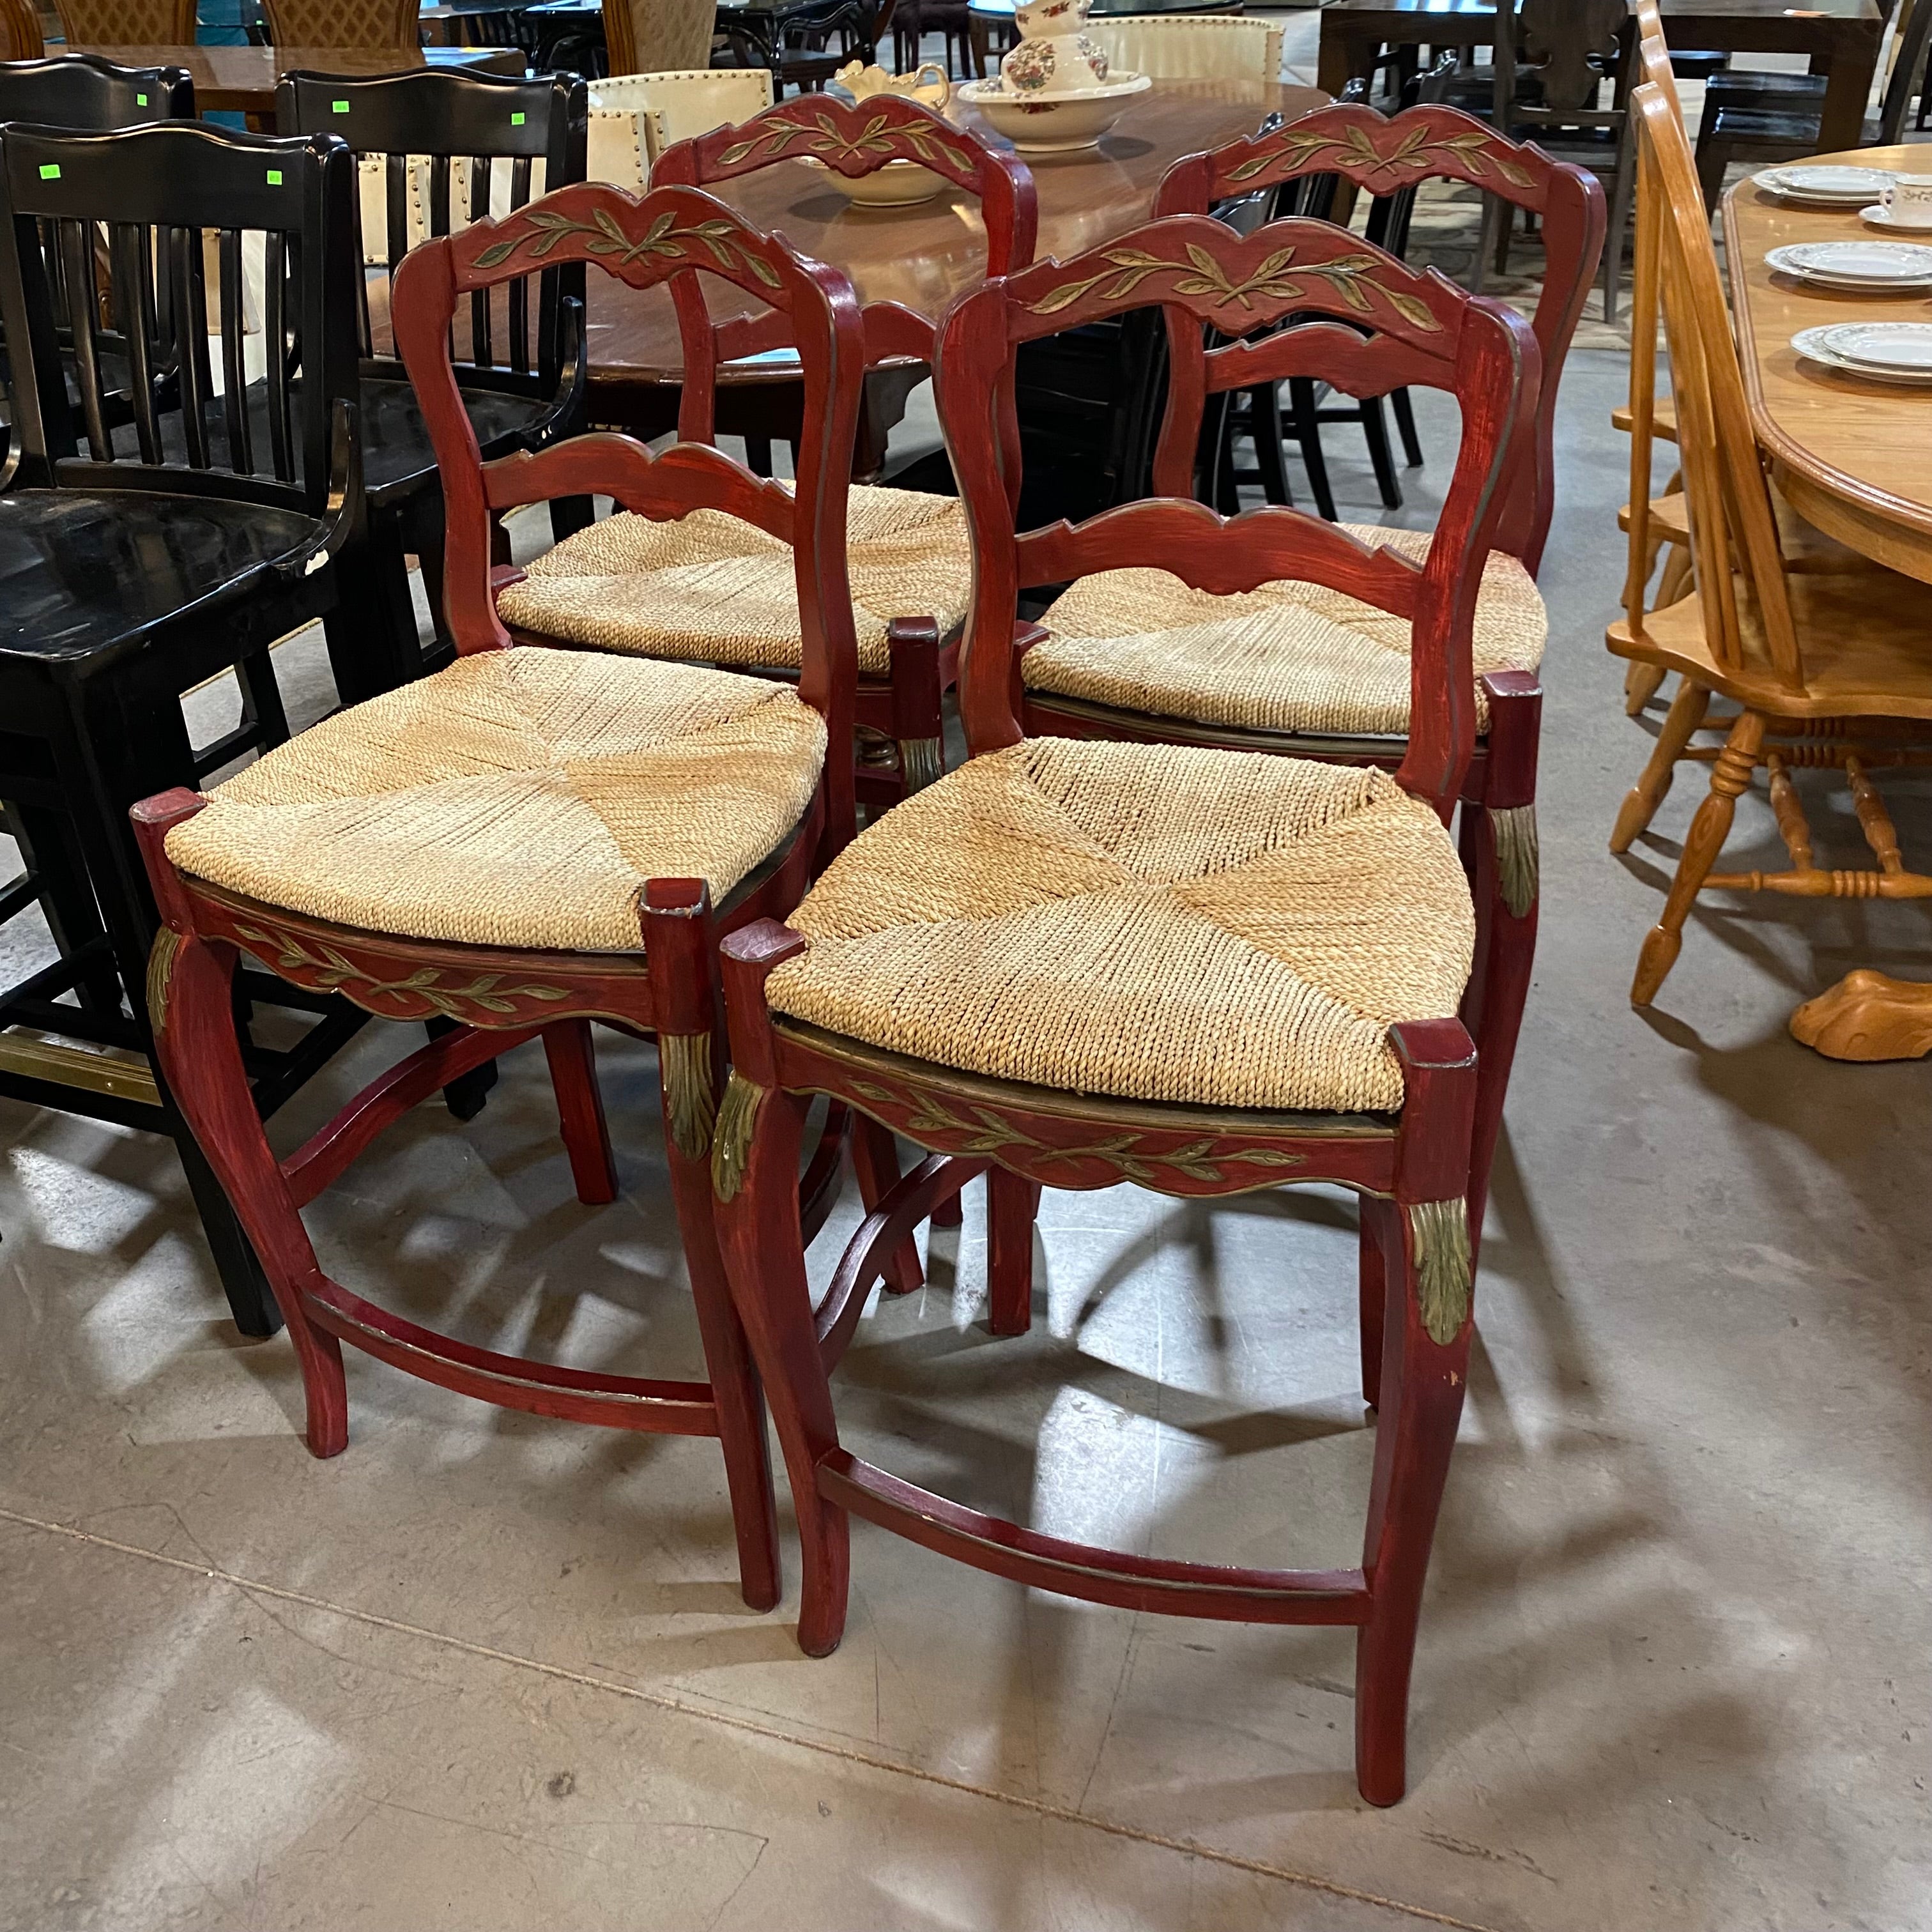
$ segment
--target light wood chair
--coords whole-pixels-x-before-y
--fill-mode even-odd
[[[196,0],[56,0],[68,45],[97,48],[135,46],[182,46],[194,44],[196,30]]]
[[[377,51],[419,50],[419,0],[264,0],[270,41],[276,46],[340,48]]]
[[[1123,71],[1144,73],[1156,80],[1248,79],[1279,81],[1282,67],[1283,29],[1278,21],[1227,16],[1181,16],[1089,20],[1084,32],[1106,53],[1111,68]]]
[[[1645,939],[1632,988],[1633,1004],[1650,1004],[1679,954],[1684,921],[1700,890],[1772,891],[1804,898],[1932,898],[1932,878],[1908,870],[1871,770],[1898,760],[1906,720],[1932,720],[1932,628],[1924,616],[1923,586],[1880,567],[1810,568],[1791,560],[1754,434],[1709,227],[1683,122],[1659,86],[1646,82],[1631,97],[1639,134],[1638,260],[1658,290],[1669,352],[1682,478],[1682,526],[1694,587],[1672,604],[1627,616],[1607,633],[1612,652],[1679,672],[1682,684],[1649,762],[1619,816],[1612,849],[1622,850],[1648,823],[1716,693],[1738,706],[1714,763],[1709,793],[1695,815],[1659,922]],[[1876,869],[1821,868],[1790,770],[1798,764],[1842,769]],[[1714,869],[1742,796],[1760,764],[1769,774],[1770,802],[1792,863],[1788,871],[1720,873]],[[1633,436],[1633,502],[1647,500],[1648,442]],[[1640,425],[1654,375],[1633,358],[1633,411]],[[1633,574],[1651,520],[1632,519]]]
[[[45,51],[42,25],[38,10],[31,0],[0,0],[0,59],[8,61],[31,61],[42,58]]]
[[[641,194],[659,155],[676,142],[752,118],[773,105],[773,80],[768,68],[696,69],[675,72],[624,74],[591,83],[588,177]]]
[[[620,75],[678,72],[709,66],[715,27],[716,0],[604,0],[603,12],[609,68]]]

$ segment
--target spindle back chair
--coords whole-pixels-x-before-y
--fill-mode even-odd
[[[388,638],[399,668],[412,674],[424,664],[405,560],[420,556],[437,639],[427,662],[446,662],[451,646],[442,604],[440,501],[433,456],[416,398],[388,337],[387,310],[396,271],[419,234],[410,209],[420,206],[429,236],[445,236],[488,215],[505,215],[529,203],[533,193],[582,180],[586,149],[587,94],[575,76],[508,76],[421,69],[369,80],[295,72],[284,76],[277,90],[277,125],[284,134],[328,133],[346,140],[361,164],[378,157],[383,171],[384,248],[376,251],[362,227],[364,204],[358,198],[357,258],[370,265],[356,276],[372,566],[361,591],[372,622]],[[581,267],[544,258],[491,297],[479,292],[468,304],[457,340],[464,392],[485,446],[492,455],[542,446],[580,422],[584,402]],[[560,536],[589,521],[588,504],[554,504],[552,520]]]
[[[1633,1004],[1650,1004],[1680,953],[1684,922],[1700,890],[1769,890],[1799,897],[1932,898],[1932,877],[1909,869],[1870,772],[1898,759],[1898,730],[1885,720],[1932,718],[1932,674],[1925,667],[1918,594],[1910,580],[1877,566],[1820,567],[1818,559],[1790,559],[1755,434],[1688,137],[1671,98],[1648,81],[1630,100],[1639,136],[1638,256],[1657,288],[1666,337],[1682,484],[1682,514],[1691,566],[1688,594],[1647,614],[1642,610],[1638,546],[1645,535],[1633,519],[1630,582],[1635,605],[1608,635],[1614,652],[1681,673],[1680,691],[1649,764],[1619,817],[1614,844],[1621,850],[1648,822],[1714,692],[1738,705],[1712,768],[1710,790],[1694,819],[1658,923],[1646,938],[1632,986]],[[1793,764],[1823,763],[1846,772],[1862,830],[1878,863],[1876,870],[1821,868],[1790,771]],[[1758,764],[1768,770],[1772,808],[1792,863],[1789,872],[1722,874],[1712,870]],[[1633,415],[1647,394],[1633,370]],[[1633,504],[1639,489],[1634,438]]]
[[[0,616],[1,794],[27,868],[0,898],[9,919],[38,901],[61,956],[0,996],[0,1093],[169,1135],[176,1141],[238,1323],[249,1334],[272,1333],[276,1317],[256,1261],[152,1061],[140,986],[155,916],[127,830],[130,802],[286,739],[289,730],[268,647],[278,638],[323,616],[338,686],[350,695],[373,687],[381,657],[357,630],[333,628],[339,578],[332,563],[360,531],[347,151],[339,142],[274,140],[178,122],[99,136],[10,126],[0,131],[0,306],[9,358],[15,446],[0,512],[8,590]],[[249,975],[247,1000],[307,1007],[322,1018],[291,1053],[249,1045],[256,1107],[272,1113],[361,1023],[352,1008],[323,996],[284,997],[272,982]],[[244,238],[267,260],[266,364],[274,402],[258,421],[234,406],[251,340],[244,333]],[[182,695],[230,670],[240,683],[239,723],[206,743],[191,741]]]
[[[862,327],[849,284],[700,192],[677,186],[636,198],[602,184],[578,184],[414,250],[396,276],[394,330],[446,478],[448,608],[458,662],[389,700],[376,736],[398,743],[400,700],[432,764],[454,756],[438,722],[466,692],[541,690],[557,696],[581,770],[602,756],[622,760],[627,814],[656,800],[662,827],[632,843],[657,846],[721,798],[731,817],[754,814],[776,752],[717,746],[694,763],[650,766],[659,740],[644,713],[730,704],[799,716],[799,701],[754,680],[511,645],[491,603],[491,518],[508,508],[597,490],[653,519],[727,508],[790,545],[807,641],[799,688],[817,748],[802,807],[774,831],[768,851],[713,898],[706,877],[645,877],[622,897],[632,935],[590,945],[560,914],[583,843],[518,822],[496,830],[481,876],[521,938],[499,944],[416,936],[461,920],[466,902],[401,869],[376,881],[387,922],[350,924],[314,910],[333,890],[327,853],[288,851],[276,897],[238,890],[225,855],[224,797],[176,791],[146,801],[134,818],[166,922],[148,988],[161,1056],[265,1264],[302,1364],[310,1450],[331,1456],[346,1444],[344,1340],[420,1377],[506,1407],[621,1428],[722,1438],[747,1601],[768,1608],[778,1592],[772,1504],[757,1388],[724,1286],[711,1220],[706,1161],[723,1062],[716,1008],[717,934],[793,905],[818,864],[853,832],[850,761],[822,753],[850,730],[855,649],[844,570],[844,506],[863,361]],[[392,1122],[440,1082],[526,1040],[544,1039],[579,1198],[608,1202],[616,1186],[590,1045],[593,1018],[657,1040],[670,1177],[711,1378],[694,1384],[590,1372],[504,1355],[433,1331],[375,1306],[322,1272],[298,1212]],[[468,296],[502,288],[537,265],[579,269],[591,266],[638,291],[703,273],[785,314],[809,398],[795,491],[757,478],[710,446],[682,442],[656,454],[628,436],[596,433],[491,458],[482,448],[452,350],[452,325]],[[221,1028],[238,952],[298,986],[331,985],[386,1018],[438,1016],[454,1028],[374,1083],[299,1150],[278,1162],[239,1100],[246,1079]],[[830,1124],[802,1211],[821,1219],[837,1190],[844,1115]],[[354,710],[311,729],[350,747],[369,743]],[[693,368],[716,352],[716,331],[686,344]],[[388,803],[420,772],[374,786]],[[708,726],[663,724],[664,742]]]
[[[1322,767],[1148,746],[1036,747],[1055,772],[1044,816],[1012,686],[1019,590],[1124,565],[1160,564],[1204,590],[1234,592],[1293,572],[1414,621],[1415,728],[1400,776],[1406,814],[1461,898],[1454,854],[1436,826],[1452,808],[1473,748],[1468,629],[1511,442],[1531,418],[1537,348],[1526,322],[1374,252],[1331,225],[1290,218],[1242,237],[1204,217],[1156,220],[1068,262],[1047,261],[962,295],[942,322],[936,366],[942,424],[971,523],[977,577],[961,696],[972,759],[861,835],[787,927],[766,922],[728,939],[723,973],[734,1066],[713,1147],[712,1178],[728,1274],[782,1442],[805,1556],[799,1642],[814,1656],[836,1647],[845,1618],[851,1512],[972,1566],[1059,1594],[1167,1615],[1358,1627],[1357,1776],[1370,1802],[1392,1804],[1403,1790],[1405,1702],[1422,1580],[1466,1372],[1471,1281],[1466,1213],[1476,1061],[1445,985],[1442,1016],[1394,1026],[1399,1112],[1276,1112],[1229,1096],[1243,1043],[1189,1032],[1200,1013],[1227,1014],[1210,986],[1147,986],[1137,976],[1160,970],[1133,922],[1177,875],[1191,893],[1240,868],[1270,835],[1245,818],[1228,849],[1220,790],[1298,782]],[[929,1492],[860,1458],[840,1443],[829,1378],[898,1244],[970,1179],[988,1178],[992,1328],[1016,1334],[1030,1319],[1030,1224],[1041,1186],[1088,1190],[1131,1180],[1166,1194],[1210,1198],[1274,1184],[1286,1176],[1349,1186],[1363,1195],[1364,1371],[1381,1418],[1362,1567],[1322,1572],[1240,1569],[1132,1555],[1057,1539]],[[1202,399],[1222,386],[1310,371],[1348,389],[1402,381],[1450,388],[1462,400],[1466,430],[1438,543],[1424,566],[1377,552],[1294,509],[1270,506],[1227,520],[1191,500],[1141,502],[1016,536],[1003,428],[1015,346],[1154,303],[1182,316],[1159,466],[1185,497]],[[793,1177],[811,1096],[826,1094],[931,1150],[860,1228],[814,1310]],[[1081,889],[1037,862],[1067,818],[1085,856],[1135,853],[1131,910],[1110,899],[1076,946]],[[1045,904],[1060,918],[1054,950],[973,980],[981,939],[942,952],[929,922],[960,920],[975,934]],[[1048,993],[1058,996],[1051,1041],[1010,1016]],[[1182,1063],[1153,1076],[1146,1035],[1178,1038],[1188,1035]],[[1274,899],[1269,946],[1292,950],[1298,910]],[[1202,844],[1142,848],[1142,813]],[[1199,814],[1144,792],[1155,772],[1180,782]],[[859,958],[896,964],[886,999]],[[1388,784],[1327,767],[1337,784]]]
[[[46,51],[40,14],[33,0],[0,0],[0,61],[24,62],[40,59]]]
[[[1334,176],[1382,199],[1432,179],[1466,182],[1539,218],[1546,253],[1546,275],[1532,321],[1542,358],[1536,435],[1518,455],[1497,544],[1536,572],[1554,508],[1554,418],[1559,380],[1604,244],[1605,200],[1601,184],[1586,170],[1552,159],[1533,145],[1517,143],[1457,108],[1421,104],[1385,117],[1365,105],[1342,104],[1315,110],[1278,129],[1177,160],[1164,175],[1155,202],[1156,214],[1206,213],[1215,202],[1295,181]]]

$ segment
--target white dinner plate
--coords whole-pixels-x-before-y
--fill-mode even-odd
[[[1858,166],[1833,165],[1810,166],[1781,166],[1762,170],[1752,178],[1755,184],[1780,196],[1827,205],[1854,206],[1882,194],[1891,180],[1889,172]]]
[[[1768,250],[1765,260],[1772,268],[1805,280],[1838,287],[1880,291],[1916,287],[1932,283],[1932,247],[1860,238],[1788,244]]]
[[[1881,202],[1862,208],[1858,212],[1863,220],[1889,232],[1900,236],[1915,235],[1924,236],[1932,242],[1932,222],[1916,223],[1898,220]]]
[[[1881,381],[1900,386],[1932,388],[1932,353],[1924,362],[1910,365],[1883,366],[1850,359],[1838,347],[1836,340],[1852,329],[1892,327],[1923,329],[1932,340],[1932,325],[1826,325],[1802,331],[1791,338],[1791,346],[1805,358],[1844,374],[1863,380]]]
[[[1910,372],[1932,378],[1932,322],[1875,322],[1833,325],[1828,346],[1839,357],[1858,366],[1892,372]]]

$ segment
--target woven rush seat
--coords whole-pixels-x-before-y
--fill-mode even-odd
[[[326,920],[415,938],[524,948],[639,952],[638,892],[650,877],[704,877],[718,899],[776,849],[806,811],[820,773],[827,736],[823,719],[783,684],[697,668],[518,647],[465,656],[440,672],[327,718],[212,790],[206,808],[169,832],[166,855],[181,870],[244,896]]]
[[[1345,1111],[1400,1108],[1404,1085],[1386,1034],[1394,1022],[1454,1015],[1471,966],[1474,922],[1468,889],[1454,848],[1432,810],[1376,770],[1228,751],[1036,738],[969,762],[893,808],[836,859],[788,922],[812,943],[766,982],[772,1010],[874,1046],[966,1071],[1088,1094],[1210,1106]]]
[[[1136,712],[1226,727],[1296,733],[1404,735],[1409,727],[1410,623],[1340,592],[1294,580],[1278,580],[1238,595],[1220,596],[1192,588],[1163,570],[1136,568],[1100,572],[1073,584],[1040,620],[1054,635],[1029,649],[1021,662],[1028,688]],[[1534,581],[1517,558],[1493,551],[1485,564],[1474,620],[1472,652],[1475,674],[1538,668],[1547,637],[1546,613]],[[1421,562],[1427,557],[1430,533],[1344,524],[1348,534]],[[1478,682],[1478,729],[1489,728],[1487,699]]]
[[[789,546],[742,520],[718,510],[701,509],[671,522],[621,512],[572,536],[529,565],[525,580],[502,591],[497,604],[504,622],[520,629],[599,649],[657,657],[746,665],[796,667],[802,649],[794,567]],[[956,500],[902,490],[854,485],[848,503],[848,568],[862,674],[883,678],[890,673],[887,620],[896,617],[932,616],[943,636],[963,620],[972,589],[970,543],[962,508]]]

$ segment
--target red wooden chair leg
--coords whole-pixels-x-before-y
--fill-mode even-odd
[[[159,1059],[170,1090],[255,1247],[296,1352],[305,1393],[307,1446],[319,1459],[334,1456],[347,1445],[346,1384],[338,1339],[310,1322],[302,1301],[302,1288],[322,1279],[314,1249],[262,1129],[240,1054],[232,1016],[232,986],[236,956],[232,947],[214,946],[169,927],[158,934],[149,969],[148,997]]]
[[[1532,969],[1540,905],[1540,857],[1534,800],[1541,693],[1532,676],[1510,673],[1487,679],[1492,718],[1485,802],[1472,813],[1479,860],[1475,879],[1478,920],[1480,1008],[1472,1029],[1479,1054],[1467,1209],[1472,1249],[1480,1245],[1491,1168]]]
[[[824,1656],[836,1649],[844,1633],[849,1580],[849,1526],[846,1512],[822,1496],[818,1485],[818,1460],[838,1444],[830,1391],[814,1325],[798,1209],[797,1162],[808,1103],[796,1096],[762,1089],[734,1070],[726,1096],[712,1155],[716,1222],[732,1298],[751,1343],[784,1454],[800,1532],[803,1573],[798,1642],[806,1655]]]
[[[889,622],[888,634],[894,728],[904,790],[908,795],[934,782],[944,772],[942,693],[938,658],[939,638],[936,625],[931,618],[896,618]]]
[[[658,1028],[661,1098],[666,1158],[712,1396],[734,1520],[743,1599],[754,1610],[773,1609],[782,1593],[775,1502],[762,1393],[747,1340],[730,1299],[713,1213],[710,1154],[723,1077],[724,1044],[715,991],[714,941],[708,892],[702,880],[648,881],[640,916]]]
[[[956,1194],[936,1206],[930,1219],[930,1226],[937,1228],[954,1228],[963,1226],[963,1195]]]
[[[988,1170],[989,1324],[992,1334],[1003,1336],[1022,1335],[1028,1331],[1031,1318],[1034,1228],[1042,1190],[1040,1184],[995,1166]]]
[[[865,1114],[856,1115],[850,1149],[863,1204],[868,1213],[876,1208],[900,1178],[896,1148],[892,1131]],[[883,1286],[886,1292],[898,1296],[910,1293],[922,1286],[923,1274],[915,1242],[910,1238],[898,1249],[884,1274]]]
[[[557,1022],[543,1029],[542,1039],[558,1106],[561,1135],[569,1157],[575,1190],[580,1202],[587,1205],[607,1204],[616,1198],[618,1178],[596,1072],[591,1022],[579,1018]]]

